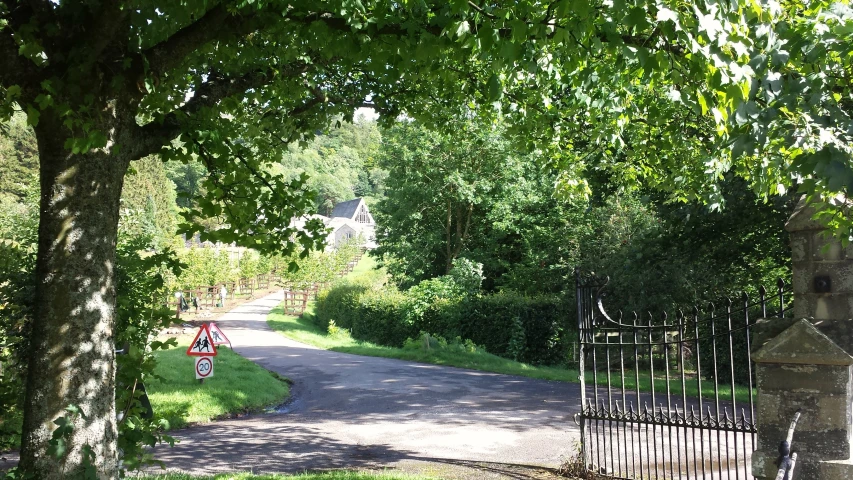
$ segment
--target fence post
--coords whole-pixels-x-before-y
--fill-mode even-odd
[[[806,319],[801,319],[762,346],[752,357],[755,362],[758,394],[757,419],[758,439],[756,449],[752,457],[752,473],[758,479],[776,479],[779,441],[786,438],[791,418],[801,408],[803,415],[796,431],[797,439],[795,449],[798,453],[796,478],[819,480],[853,478],[853,464],[851,460],[851,434],[853,430],[851,411],[851,394],[853,390],[853,358]]]

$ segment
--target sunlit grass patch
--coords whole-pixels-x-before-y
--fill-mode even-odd
[[[194,358],[186,355],[188,340],[169,350],[156,352],[158,364],[155,371],[162,379],[151,379],[146,385],[152,406],[156,413],[169,421],[173,429],[192,423],[201,423],[232,414],[259,410],[264,407],[282,403],[289,393],[288,385],[273,373],[238,355],[226,347],[218,347],[218,355],[214,359],[214,376],[205,380],[202,385],[194,376]]]
[[[363,275],[375,269],[377,263],[375,258],[370,254],[366,254],[362,256],[362,257],[351,272],[346,276],[350,277],[354,277],[358,276]]]
[[[313,304],[301,318],[283,314],[282,308],[275,308],[268,317],[268,323],[273,329],[294,340],[328,350],[361,355],[400,359],[433,364],[459,367],[491,372],[517,375],[550,380],[577,381],[577,372],[553,367],[537,367],[496,356],[478,349],[472,351],[461,344],[433,345],[428,349],[420,347],[420,340],[413,341],[408,348],[398,348],[382,346],[354,339],[345,333],[331,335],[316,326],[312,320]]]

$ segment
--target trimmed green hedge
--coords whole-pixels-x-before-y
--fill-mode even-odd
[[[502,292],[491,295],[485,295],[466,298],[459,306],[459,322],[463,338],[472,340],[475,344],[484,346],[490,353],[528,363],[553,365],[566,363],[568,349],[576,336],[575,321],[567,307],[566,302],[554,296],[526,296],[512,292]]]
[[[371,283],[367,281],[338,281],[333,288],[319,292],[316,305],[314,318],[317,325],[326,330],[332,320],[339,328],[352,329],[354,314],[361,296],[371,289]]]
[[[489,295],[468,295],[443,289],[435,280],[426,281],[431,283],[402,292],[367,281],[341,282],[320,295],[316,307],[315,322],[326,330],[331,320],[341,328],[350,329],[354,338],[388,346],[402,347],[408,338],[416,338],[422,332],[450,339],[459,338],[471,340],[491,353],[527,363],[553,365],[567,363],[569,347],[576,339],[575,319],[569,302],[553,296],[526,296],[513,292],[505,292]]]
[[[382,345],[401,347],[407,338],[416,336],[417,330],[411,323],[401,318],[401,311],[405,311],[406,296],[399,291],[374,289],[363,293],[358,299],[357,307],[352,310],[352,321],[351,334],[355,338]]]

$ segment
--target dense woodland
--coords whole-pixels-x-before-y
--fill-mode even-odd
[[[305,144],[293,143],[272,170],[289,178],[307,175],[306,189],[313,193],[315,213],[328,214],[334,204],[357,197],[366,198],[377,220],[380,247],[376,252],[398,286],[404,288],[448,273],[455,259],[465,258],[483,265],[485,291],[512,290],[529,294],[569,292],[573,287],[572,270],[576,267],[611,276],[614,288],[624,289],[624,303],[641,309],[691,303],[785,277],[788,270],[787,238],[781,227],[793,208],[794,198],[789,195],[760,200],[739,177],[730,177],[722,184],[725,209],[714,211],[698,203],[675,201],[657,190],[629,185],[603,171],[589,175],[593,195],[582,198],[564,194],[560,188],[561,175],[540,152],[522,150],[502,125],[462,119],[450,128],[455,134],[440,133],[414,121],[401,121],[386,129],[364,118],[353,123],[337,122]],[[182,246],[175,233],[198,198],[204,196],[207,171],[201,161],[183,163],[147,157],[134,163],[123,188],[121,230],[126,238],[145,238],[157,250]],[[0,139],[0,201],[5,222],[4,238],[19,238],[21,230],[14,226],[23,217],[36,217],[38,158],[34,135],[20,114],[4,125]],[[206,220],[210,229],[222,228],[224,220],[215,218]]]
[[[374,253],[390,278],[340,286],[321,297],[317,321],[326,329],[332,319],[359,339],[397,346],[423,333],[472,342],[493,353],[528,362],[564,366],[572,362],[568,349],[574,341],[574,268],[611,276],[612,307],[657,311],[713,299],[789,276],[789,253],[783,225],[795,201],[791,195],[761,201],[740,178],[731,175],[722,185],[726,208],[716,212],[697,202],[676,202],[658,190],[629,185],[603,171],[588,174],[591,196],[569,195],[560,185],[565,178],[540,151],[523,149],[503,124],[468,118],[456,118],[449,134],[408,119],[383,127],[365,119],[331,125],[309,142],[292,144],[270,170],[289,178],[303,177],[317,212],[327,214],[335,203],[359,196],[367,198],[377,221],[379,247]],[[119,233],[120,323],[138,334],[138,319],[156,310],[166,323],[169,315],[151,294],[265,272],[275,264],[285,270],[287,258],[249,252],[236,267],[209,249],[184,249],[178,225],[192,218],[192,209],[206,192],[209,173],[202,161],[166,161],[151,155],[133,163],[123,189]],[[31,311],[34,305],[34,253],[36,248],[38,156],[32,131],[19,114],[6,124],[0,137],[0,250],[0,325],[0,407],[9,412],[21,410],[24,364]],[[0,422],[0,439],[12,445],[19,425]],[[141,430],[150,442],[163,432],[155,422]],[[318,254],[299,260],[306,276],[317,275],[311,262]],[[205,220],[208,229],[225,228],[224,220],[215,216]],[[124,447],[134,452],[133,441]]]

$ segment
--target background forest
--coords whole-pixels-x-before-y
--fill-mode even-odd
[[[273,170],[291,179],[307,174],[306,188],[315,192],[316,212],[328,215],[335,203],[364,196],[377,219],[379,247],[375,253],[396,287],[405,290],[427,280],[448,274],[455,260],[464,259],[482,265],[482,292],[511,291],[526,295],[572,296],[574,267],[609,276],[614,308],[663,310],[716,298],[788,276],[790,258],[783,226],[795,203],[789,194],[763,203],[737,176],[724,179],[725,209],[714,212],[697,202],[671,202],[666,192],[627,186],[604,170],[583,172],[593,191],[584,199],[562,191],[565,180],[539,152],[522,151],[501,124],[484,124],[472,119],[451,120],[451,135],[434,132],[414,121],[402,121],[383,129],[361,116],[353,123],[337,123],[306,144],[293,144]],[[178,225],[209,187],[206,167],[200,160],[184,163],[149,157],[134,163],[122,194],[121,233],[125,241],[143,242],[151,252],[175,247],[192,266],[207,263],[181,252],[183,241],[175,234]],[[0,238],[34,246],[37,217],[37,153],[35,139],[22,114],[4,126],[0,142]],[[205,221],[208,228],[220,228],[216,217]],[[2,298],[0,304],[14,304]]]
[[[386,127],[361,117],[355,123],[336,124],[304,144],[293,144],[271,170],[290,179],[306,178],[305,189],[312,191],[317,213],[328,215],[336,203],[358,197],[365,197],[376,219],[378,247],[373,254],[388,274],[351,284],[341,283],[321,295],[315,320],[324,328],[348,328],[355,338],[396,347],[421,334],[472,341],[492,353],[531,363],[565,365],[573,361],[568,351],[574,340],[574,268],[581,268],[610,278],[608,308],[661,311],[718,298],[789,276],[789,249],[783,227],[796,199],[785,195],[764,203],[737,177],[724,178],[725,209],[713,213],[698,202],[672,202],[666,191],[630,187],[603,170],[583,172],[592,192],[582,198],[561,187],[567,181],[541,152],[523,150],[500,123],[482,123],[471,118],[454,119],[442,134],[413,121],[400,121]],[[177,230],[212,186],[206,165],[201,160],[184,163],[147,157],[134,163],[123,188],[118,263],[120,327],[139,336],[141,318],[168,320],[169,312],[151,300],[152,293],[168,294],[173,289],[228,280],[285,268],[296,256],[279,257],[247,253],[236,266],[210,249],[187,249]],[[34,301],[34,258],[38,220],[38,159],[34,135],[20,114],[3,126],[0,136],[0,326],[0,408],[12,411],[20,406],[28,321]],[[300,259],[303,277],[317,275],[320,255]],[[0,423],[0,439],[9,437],[16,427]],[[215,215],[204,223],[209,230],[223,227]]]

